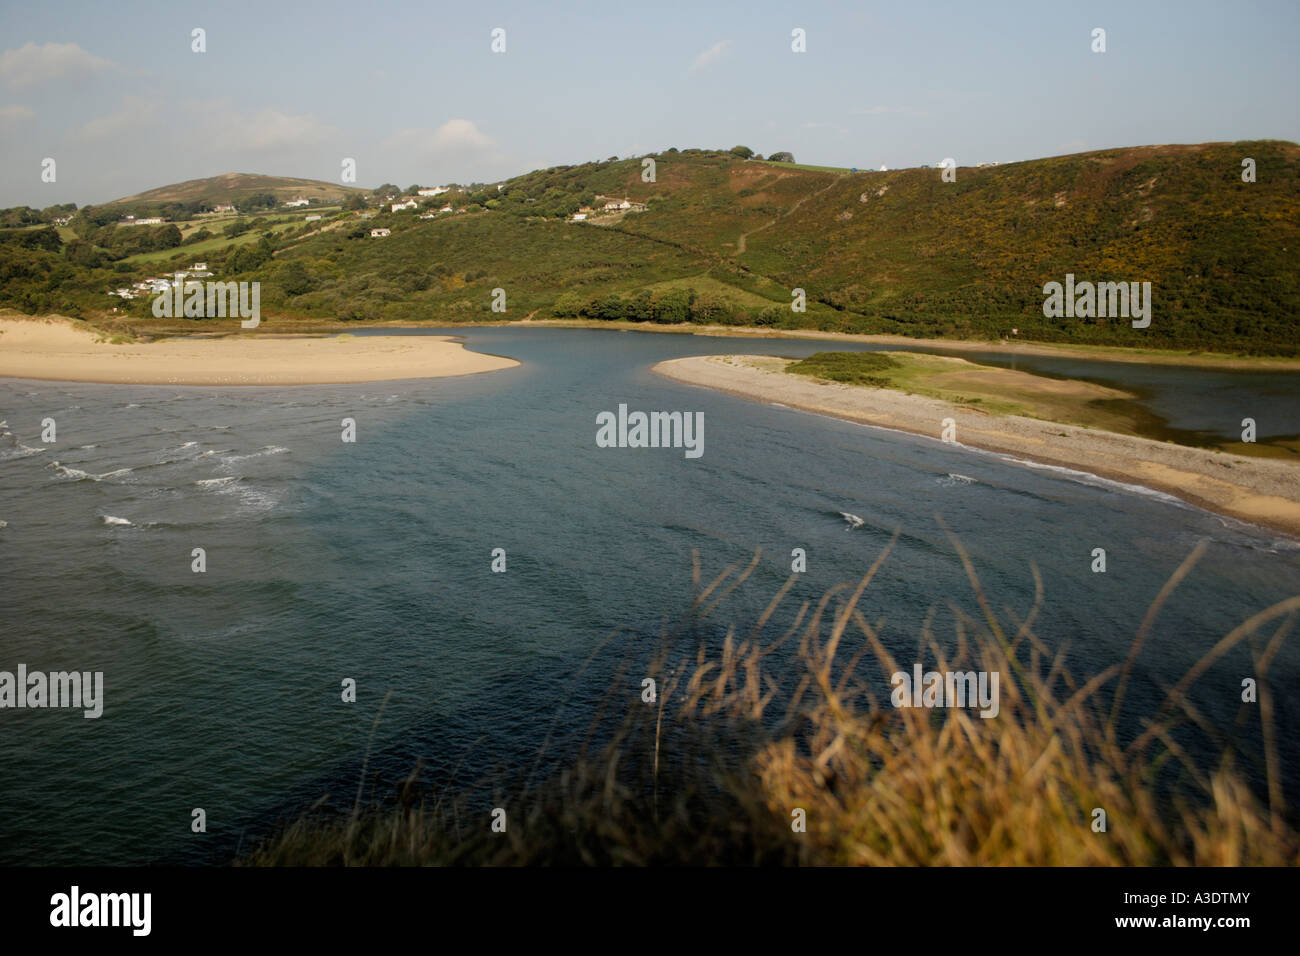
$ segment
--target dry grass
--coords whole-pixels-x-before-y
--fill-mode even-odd
[[[1203,552],[1198,546],[1155,599],[1128,655],[1085,681],[1076,681],[1034,631],[1043,591],[1022,619],[1009,609],[997,617],[961,544],[953,538],[980,610],[979,620],[956,609],[954,652],[946,655],[926,622],[916,657],[933,670],[980,670],[1000,673],[1000,714],[987,720],[963,708],[894,708],[862,680],[863,670],[910,671],[912,661],[896,662],[858,605],[892,544],[857,585],[841,585],[801,608],[787,632],[765,644],[760,636],[795,582],[788,581],[750,632],[687,647],[694,631],[757,566],[733,567],[702,588],[697,556],[692,620],[664,636],[649,665],[625,663],[578,756],[539,782],[501,783],[496,798],[439,790],[419,800],[413,773],[395,807],[361,809],[361,790],[350,815],[309,812],[240,861],[242,865],[694,865],[1296,865],[1300,844],[1283,802],[1266,672],[1300,609],[1299,595],[1255,615],[1226,635],[1134,730],[1118,731],[1131,671],[1160,608]],[[1244,704],[1236,728],[1216,728],[1195,710],[1186,692],[1214,661],[1243,641],[1251,646],[1259,688],[1258,704]],[[1236,767],[1235,739],[1252,707],[1260,707],[1262,736],[1247,746],[1264,754],[1267,797],[1256,796]],[[1188,729],[1204,734],[1221,759],[1194,761],[1181,743]],[[657,681],[657,702],[642,702],[641,679],[646,672]],[[492,807],[508,810],[506,833],[490,830]],[[1106,811],[1107,831],[1093,832],[1094,808]],[[806,812],[806,833],[791,827],[795,809]]]

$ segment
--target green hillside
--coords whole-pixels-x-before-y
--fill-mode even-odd
[[[340,201],[353,194],[366,192],[356,187],[315,180],[242,173],[228,173],[212,177],[187,181],[158,188],[103,204],[107,206],[158,206],[168,203],[201,203],[238,205],[240,201],[253,195],[269,193],[283,201],[299,198],[324,201]]]
[[[218,277],[262,281],[262,308],[268,318],[439,323],[549,317],[712,323],[924,336],[1007,337],[1047,341],[1289,355],[1299,350],[1292,329],[1300,291],[1300,147],[1287,142],[1260,142],[1124,148],[982,168],[959,168],[953,183],[931,168],[855,173],[744,159],[723,150],[671,150],[654,155],[654,182],[643,181],[643,157],[539,170],[498,184],[464,188],[394,214],[383,201],[387,186],[317,227],[276,228],[273,219],[257,219],[228,242],[205,237],[202,252]],[[94,234],[95,252],[29,228],[0,235],[2,302],[28,311],[94,312],[105,308],[105,290],[150,268],[185,267],[187,250],[127,258]],[[1151,282],[1151,326],[1134,330],[1127,318],[1046,318],[1043,286],[1069,273],[1080,282]],[[646,209],[604,213],[604,202],[626,198]],[[148,316],[147,302],[109,302],[136,316]],[[1257,161],[1257,182],[1242,182],[1242,157]],[[807,311],[791,311],[792,289],[806,292]],[[506,290],[506,313],[492,311],[493,289]],[[248,186],[265,193],[269,179]],[[581,209],[587,221],[569,221]]]

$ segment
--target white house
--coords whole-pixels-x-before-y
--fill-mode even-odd
[[[443,187],[438,187],[421,188],[417,192],[417,194],[422,197],[432,197],[440,195],[449,191],[449,187]]]
[[[309,199],[299,198],[285,203],[285,207],[298,207],[310,205]]]
[[[195,271],[202,271],[207,269],[207,262],[195,262],[191,268]]]
[[[445,205],[439,209],[439,213],[448,213],[453,211],[453,208],[449,205]]]
[[[391,230],[387,228],[375,228],[370,231],[370,235],[375,238],[382,237],[386,237],[391,235]]]
[[[319,214],[306,215],[305,220],[307,222],[318,221],[323,217]]]
[[[215,213],[233,213],[237,211],[235,206],[231,204],[221,204],[214,206],[213,211]]]
[[[621,200],[613,200],[604,204],[603,209],[606,211],[617,211],[626,210],[631,208],[631,204],[627,199]]]
[[[418,203],[413,199],[409,199],[404,202],[396,202],[391,205],[391,212],[397,212],[403,210],[416,208]]]
[[[588,218],[586,213],[576,213],[572,215],[570,222],[571,221],[577,222],[580,221],[584,221]]]

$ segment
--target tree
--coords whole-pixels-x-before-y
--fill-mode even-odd
[[[741,145],[737,145],[730,150],[731,154],[743,159],[748,159],[754,157],[754,152],[746,146]]]
[[[565,292],[558,297],[551,309],[553,315],[557,317],[576,317],[582,312],[586,304],[585,300],[578,294],[571,292]]]
[[[365,198],[361,193],[353,193],[347,199],[344,204],[343,208],[348,211],[357,211],[364,210],[367,206]]]
[[[151,238],[154,249],[162,249],[173,248],[180,245],[182,241],[182,235],[178,227],[173,223],[157,227]]]
[[[689,321],[694,292],[688,289],[673,288],[664,291],[656,296],[654,300],[654,321],[660,323],[684,323]]]
[[[285,293],[291,296],[297,296],[310,290],[313,285],[312,277],[303,264],[296,260],[291,260],[283,265],[279,271],[279,282]]]
[[[721,320],[729,312],[729,305],[725,299],[713,292],[704,292],[697,296],[691,304],[690,310],[691,320],[705,324]]]
[[[775,152],[770,154],[768,159],[773,162],[794,163],[793,153],[782,151],[780,152]]]

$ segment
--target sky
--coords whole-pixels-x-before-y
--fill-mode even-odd
[[[285,0],[30,2],[0,4],[0,205],[95,204],[175,182],[233,171],[340,181],[344,158],[355,160],[357,186],[493,182],[534,169],[677,148],[747,146],[762,154],[789,150],[800,163],[866,168],[1015,161],[1120,146],[1257,139],[1300,140],[1300,2],[1208,2],[815,2],[628,0],[596,2],[289,2]],[[54,182],[41,181],[45,159],[55,159]],[[1105,52],[1093,52],[1096,28],[1105,30]],[[804,31],[806,52],[792,50],[795,29]],[[204,30],[205,52],[193,51],[195,28]],[[504,30],[504,53],[491,49],[497,28]]]

